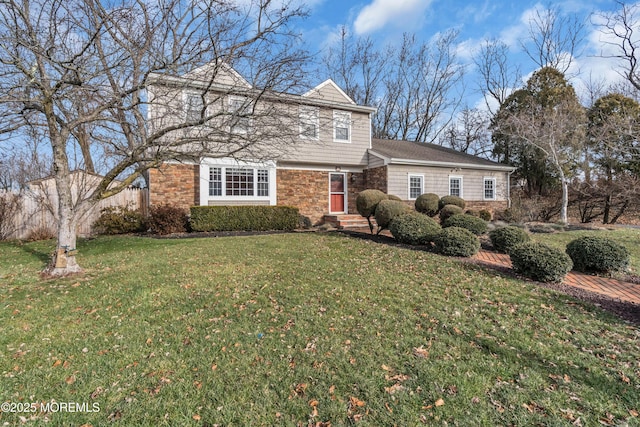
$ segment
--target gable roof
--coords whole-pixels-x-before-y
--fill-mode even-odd
[[[330,100],[340,102],[345,102],[351,104],[357,104],[331,79],[327,79],[322,83],[302,95],[302,97],[306,97],[317,98],[326,100]]]
[[[396,164],[449,167],[455,167],[475,169],[514,171],[514,167],[499,163],[461,152],[434,144],[395,140],[372,139],[370,153],[384,160],[385,164]]]

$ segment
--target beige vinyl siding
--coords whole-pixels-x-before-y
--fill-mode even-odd
[[[300,138],[292,149],[281,158],[282,161],[290,162],[316,164],[323,164],[331,166],[338,165],[354,165],[363,166],[367,165],[367,151],[369,147],[370,129],[370,119],[368,113],[351,112],[351,129],[350,142],[334,142],[333,115],[334,111],[350,112],[348,110],[321,108],[319,124],[319,140],[312,140]]]
[[[314,89],[306,95],[307,98],[312,99],[316,99],[324,101],[342,103],[350,103],[350,100],[343,95],[336,87],[331,84],[326,84],[321,87]]]
[[[437,194],[442,197],[449,194],[449,176],[462,177],[462,190],[464,199],[470,201],[483,201],[484,189],[484,178],[496,178],[496,201],[502,201],[507,200],[507,173],[502,171],[464,169],[451,171],[453,168],[419,166],[389,165],[388,170],[388,193],[396,195],[404,200],[409,200],[408,178],[409,174],[424,175],[424,192]]]
[[[369,162],[368,164],[370,169],[374,168],[384,166],[384,159],[381,158],[370,153],[368,155]]]

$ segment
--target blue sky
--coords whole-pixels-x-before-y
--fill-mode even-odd
[[[404,32],[416,33],[420,39],[427,41],[440,32],[453,28],[459,30],[458,58],[467,65],[468,72],[465,84],[466,103],[471,107],[481,103],[481,94],[477,93],[472,58],[482,41],[491,38],[498,38],[510,46],[512,58],[520,67],[525,79],[537,68],[521,51],[520,42],[528,33],[528,21],[537,8],[541,10],[548,6],[555,7],[568,16],[577,16],[586,20],[585,37],[584,42],[568,74],[578,93],[584,93],[583,82],[589,79],[603,79],[609,83],[620,79],[611,61],[602,59],[597,53],[607,47],[602,43],[603,35],[593,23],[598,21],[597,13],[617,10],[617,3],[612,0],[569,0],[551,3],[522,0],[516,1],[494,0],[355,0],[305,0],[312,14],[302,25],[303,37],[308,49],[321,51],[337,41],[340,26],[344,26],[353,34],[371,37],[382,45],[399,42]]]

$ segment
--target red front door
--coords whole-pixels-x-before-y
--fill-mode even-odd
[[[330,213],[343,213],[346,211],[345,204],[346,189],[345,180],[345,173],[330,173]]]

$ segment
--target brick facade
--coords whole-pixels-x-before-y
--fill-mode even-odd
[[[164,163],[158,168],[149,170],[149,201],[151,205],[169,204],[186,209],[199,204],[199,165],[168,163]]]
[[[492,217],[495,217],[496,212],[500,212],[508,208],[508,201],[465,201],[465,210],[477,210],[475,211],[483,210],[487,210],[492,213]]]
[[[387,194],[388,188],[388,175],[387,166],[382,166],[376,168],[366,169],[364,172],[364,181],[365,189],[376,189],[381,191]]]
[[[285,205],[297,207],[302,215],[308,217],[314,225],[321,223],[324,216],[329,213],[329,172],[322,171],[294,170],[278,169],[277,174],[277,205]],[[355,202],[358,193],[364,189],[364,175],[360,173],[351,173],[346,173],[348,197],[348,213],[356,213]]]

